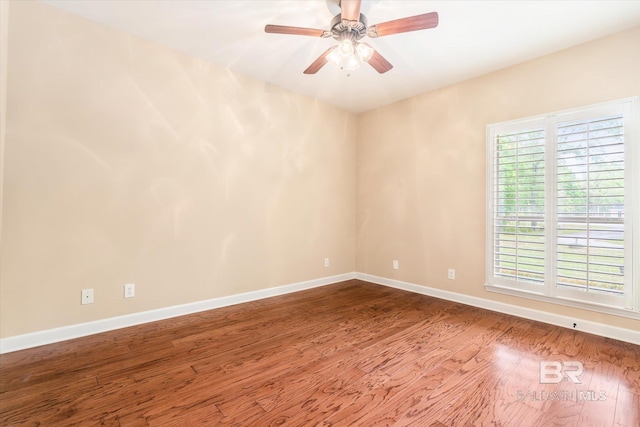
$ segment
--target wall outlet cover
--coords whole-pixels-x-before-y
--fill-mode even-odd
[[[88,304],[92,304],[94,301],[94,290],[92,289],[83,289],[81,292],[81,304],[83,305]]]
[[[130,298],[135,296],[135,284],[133,283],[129,283],[131,284],[125,284],[124,287],[124,298]]]

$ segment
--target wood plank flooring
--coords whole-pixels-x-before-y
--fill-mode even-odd
[[[200,425],[273,426],[287,425],[362,426],[599,426],[640,426],[640,347],[612,340],[355,280],[320,288],[115,331],[0,356],[0,422],[2,426],[25,425],[187,426]],[[557,384],[540,384],[540,361],[579,362],[585,367],[577,385],[568,378]]]

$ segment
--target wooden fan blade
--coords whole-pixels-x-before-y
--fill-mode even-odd
[[[304,69],[304,74],[314,74],[318,72],[328,61],[327,56],[335,47],[331,47],[333,48],[330,48],[326,51],[319,57],[305,70]]]
[[[377,72],[381,74],[386,72],[392,69],[393,65],[387,61],[384,57],[374,50],[372,57],[370,58],[368,62]]]
[[[431,12],[425,14],[408,17],[377,24],[369,27],[368,34],[371,37],[380,37],[405,32],[415,31],[437,27],[439,20],[438,12]]]
[[[358,22],[360,17],[361,0],[340,0],[341,16],[342,20],[354,21]]]
[[[267,33],[286,34],[299,35],[320,37],[324,35],[324,30],[299,27],[286,26],[276,25],[269,25],[271,24],[265,26],[265,32]]]

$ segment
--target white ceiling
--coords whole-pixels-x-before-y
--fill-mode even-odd
[[[435,11],[439,12],[440,22],[437,28],[367,40],[370,44],[394,65],[393,70],[381,75],[367,65],[348,74],[328,64],[315,75],[305,75],[301,72],[329,47],[337,43],[332,39],[264,33],[265,23],[327,29],[333,16],[325,0],[62,0],[42,0],[46,3],[148,40],[227,67],[232,70],[329,103],[353,112],[361,112],[556,51],[629,28],[640,25],[640,0],[570,1],[439,1],[363,0],[362,12],[367,16],[370,25],[394,19]]]

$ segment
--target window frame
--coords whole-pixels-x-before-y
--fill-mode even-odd
[[[486,264],[486,290],[521,297],[640,319],[640,107],[639,96],[628,98],[487,125],[486,130]],[[558,217],[556,212],[557,184],[557,128],[559,123],[596,117],[609,111],[620,111],[622,108],[624,117],[624,139],[625,161],[624,169],[625,203],[624,236],[625,242],[624,263],[625,275],[624,296],[605,295],[559,288],[556,282]],[[544,224],[544,280],[542,285],[501,278],[494,275],[494,220],[494,200],[496,137],[499,133],[523,131],[535,126],[544,128],[545,147],[544,178],[545,197]]]

